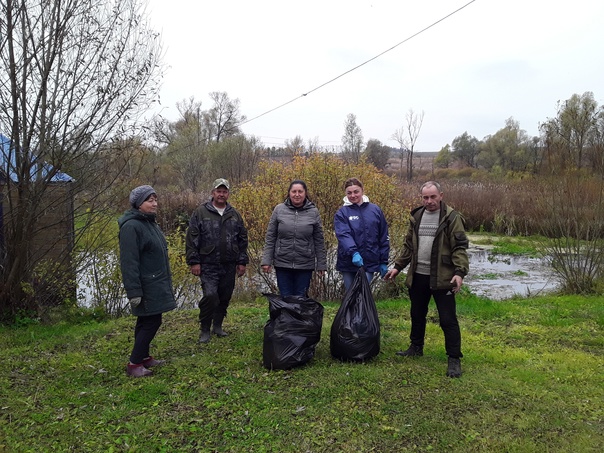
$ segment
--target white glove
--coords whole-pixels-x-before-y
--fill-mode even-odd
[[[142,301],[142,297],[137,297],[129,299],[129,302],[132,309],[133,309],[139,306]]]

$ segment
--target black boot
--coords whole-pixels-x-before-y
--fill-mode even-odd
[[[462,376],[461,363],[460,358],[456,358],[450,357],[448,359],[448,367],[446,375],[449,377],[454,378],[458,378]]]
[[[397,355],[405,357],[418,357],[423,356],[423,347],[412,344],[411,344],[408,349],[404,351],[400,351],[396,352],[396,356]]]
[[[201,330],[198,342],[199,344],[208,343],[210,340],[210,324],[205,323],[201,325]]]
[[[223,318],[220,319],[216,318],[218,319],[214,319],[213,324],[212,332],[219,337],[225,337],[229,334],[222,329]]]

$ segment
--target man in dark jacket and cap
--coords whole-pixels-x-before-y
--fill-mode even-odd
[[[230,184],[226,179],[220,178],[213,182],[210,200],[200,205],[192,214],[186,236],[186,262],[190,267],[192,274],[200,277],[203,295],[199,303],[200,343],[209,343],[211,332],[220,337],[228,335],[222,327],[234,288],[236,276],[243,276],[249,259],[247,253],[248,239],[247,232],[242,218],[238,211],[227,202],[230,192]]]

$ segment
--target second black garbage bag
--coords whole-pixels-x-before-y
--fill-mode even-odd
[[[364,361],[375,357],[380,352],[380,325],[376,306],[364,268],[362,266],[357,273],[352,285],[347,292],[331,326],[330,339],[330,350],[333,357],[343,361]]]
[[[314,357],[316,346],[320,339],[324,309],[321,304],[310,298],[295,296],[288,296],[284,298],[275,294],[266,293],[269,303],[269,312],[270,318],[264,326],[263,363],[266,368],[277,370],[285,370],[304,365]]]

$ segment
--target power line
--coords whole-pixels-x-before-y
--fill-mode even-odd
[[[365,65],[390,51],[414,38],[447,19],[465,8],[477,0],[472,0],[464,5],[438,20],[410,36],[386,50],[367,60],[330,80],[303,94],[265,112],[245,121],[245,122],[238,124],[241,126],[268,114],[285,106],[295,101],[312,93],[344,76]]]

